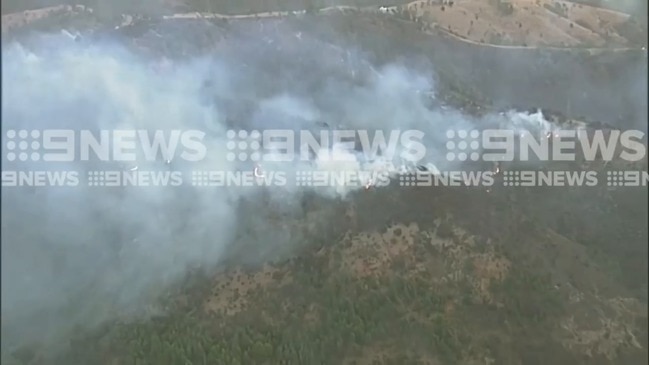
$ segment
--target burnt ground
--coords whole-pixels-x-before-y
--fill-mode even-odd
[[[231,252],[231,267],[218,274],[198,274],[165,300],[165,315],[142,323],[110,325],[102,332],[80,335],[57,361],[37,350],[28,349],[13,355],[24,363],[104,364],[277,364],[355,363],[420,364],[638,364],[647,363],[647,188],[610,189],[606,187],[574,188],[412,188],[394,187],[357,192],[347,200],[334,201],[306,195],[301,206],[283,213],[259,199],[242,203],[241,214],[276,223],[278,234],[286,232],[287,243],[267,249],[276,259],[261,266],[259,260],[245,261],[246,239]],[[151,53],[174,58],[214,50],[262,70],[256,77],[281,78],[281,87],[294,91],[316,89],[324,77],[336,77],[353,85],[355,81],[338,61],[341,48],[361,49],[375,67],[398,60],[429,73],[439,81],[439,93],[453,104],[478,113],[490,108],[542,108],[626,127],[646,124],[646,82],[645,55],[631,52],[589,55],[579,51],[550,52],[480,48],[419,33],[413,25],[384,18],[354,15],[251,22],[156,22],[123,31],[117,36],[139,41]],[[298,30],[310,41],[300,45],[291,36]],[[254,224],[241,233],[255,236]],[[361,72],[369,72],[364,64],[355,64]],[[601,164],[594,163],[589,167],[602,170]],[[274,91],[259,89],[259,96]],[[157,38],[150,29],[166,35]]]

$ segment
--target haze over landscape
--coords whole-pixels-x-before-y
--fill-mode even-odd
[[[612,188],[603,177],[595,186],[505,187],[501,169],[590,171],[604,177],[610,171],[647,172],[647,160],[571,161],[497,164],[448,160],[447,130],[482,130],[494,127],[547,133],[556,129],[647,130],[647,38],[646,1],[488,1],[468,0],[383,3],[371,0],[183,1],[3,1],[2,5],[2,128],[3,136],[2,243],[2,364],[647,364],[647,185]],[[48,129],[99,130],[203,130],[206,156],[198,161],[185,161],[177,156],[132,162],[9,160],[9,131]],[[315,158],[278,165],[229,159],[228,130],[263,130],[267,129],[320,130],[421,131],[426,156],[415,164],[402,157],[385,164],[387,157],[329,146],[329,152],[352,159],[342,164]],[[84,179],[89,171],[180,171],[213,170],[269,173],[275,169],[294,174],[299,171],[363,171],[388,177],[386,185],[374,181],[332,186],[148,186],[94,187],[84,183],[67,186],[9,186],[4,183],[10,171],[77,171]],[[433,165],[442,170],[488,171],[496,180],[491,186],[403,186],[398,183],[405,172],[428,171]],[[395,150],[400,157],[411,153],[414,146],[405,142]]]

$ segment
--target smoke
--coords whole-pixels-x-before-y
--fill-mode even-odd
[[[235,205],[239,192],[227,190],[202,190],[158,188],[126,188],[98,190],[81,183],[78,187],[26,188],[5,188],[2,193],[2,295],[3,344],[9,348],[36,340],[45,341],[60,340],[77,327],[91,328],[107,319],[127,315],[179,278],[192,266],[215,265],[231,237]],[[215,152],[196,164],[195,168],[229,169],[231,164],[225,160],[223,117],[218,111],[200,103],[200,75],[207,66],[199,60],[176,69],[166,78],[154,77],[154,71],[134,55],[116,45],[86,47],[68,43],[59,37],[45,37],[36,44],[37,53],[30,53],[17,44],[3,50],[3,133],[10,128],[33,130],[50,128],[99,130],[120,128],[155,129],[194,127],[208,132],[204,143]],[[54,167],[38,162],[26,162],[19,165],[5,162],[3,170],[43,170]],[[94,168],[111,168],[94,164],[72,163],[55,165],[56,169],[87,171]]]
[[[251,170],[250,164],[227,160],[227,130],[236,127],[243,129],[279,128],[321,130],[319,123],[337,128],[389,131],[415,129],[424,132],[425,160],[443,168],[451,166],[443,160],[446,129],[471,129],[478,121],[455,110],[429,109],[424,94],[434,90],[431,73],[413,72],[397,64],[376,70],[359,65],[357,53],[346,63],[324,57],[314,51],[320,44],[266,53],[264,57],[238,58],[252,51],[267,52],[257,41],[238,42],[239,55],[221,54],[183,59],[160,70],[153,61],[114,41],[76,42],[59,35],[41,35],[22,44],[2,45],[2,117],[3,140],[8,130],[68,129],[96,131],[118,129],[159,130],[204,130],[207,156],[199,162],[171,161],[176,170]],[[291,208],[298,206],[302,194],[310,189],[291,185],[274,188],[229,187],[207,188],[187,186],[97,188],[81,184],[71,187],[2,188],[2,329],[3,351],[34,342],[63,342],[74,331],[91,329],[106,321],[142,315],[142,309],[171,287],[191,268],[215,269],[222,263],[234,240],[235,233],[251,223],[266,239],[250,249],[249,256],[262,259],[268,252],[269,239],[279,245],[291,238],[283,231],[260,218],[241,221],[237,212],[242,199],[253,198],[262,190],[271,195],[270,202]],[[403,161],[386,161],[384,156],[366,156],[356,151],[335,146],[328,152],[349,158],[344,162],[325,161],[316,157],[308,161],[297,161],[283,169],[366,170],[398,172]],[[56,163],[56,170],[77,170],[83,173],[95,169],[129,170],[131,164],[95,162]],[[48,170],[53,165],[38,161],[3,162],[3,170]],[[338,186],[311,189],[327,197],[346,198],[356,187]],[[167,169],[164,159],[138,162],[138,169]],[[309,64],[309,72],[305,74],[302,64]],[[503,116],[489,116],[495,120],[503,121]],[[405,144],[396,153],[409,150]]]

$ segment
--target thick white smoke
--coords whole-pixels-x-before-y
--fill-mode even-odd
[[[214,265],[222,255],[236,222],[233,212],[239,192],[229,190],[149,188],[94,189],[82,184],[74,187],[24,188],[4,188],[2,199],[2,295],[3,340],[9,347],[33,340],[59,340],[78,326],[91,327],[107,319],[129,314],[183,275],[190,266]],[[60,128],[80,130],[117,129],[169,129],[198,128],[208,133],[204,142],[213,150],[196,168],[228,169],[230,165],[219,150],[224,150],[222,115],[216,110],[200,103],[200,74],[209,71],[207,64],[199,60],[180,66],[161,78],[144,62],[120,47],[107,45],[84,47],[56,37],[46,37],[32,54],[16,44],[3,49],[3,130]],[[49,167],[40,162],[22,162],[13,166],[5,161],[3,170],[75,169],[82,171],[101,167],[79,162]]]
[[[365,83],[348,84],[322,76],[319,89],[310,94],[297,94],[262,83],[262,72],[253,68],[244,72],[241,65],[219,56],[188,59],[161,70],[121,45],[109,42],[88,44],[57,35],[32,38],[28,47],[17,44],[2,45],[2,119],[3,140],[7,130],[64,129],[86,130],[115,129],[196,129],[204,131],[208,155],[198,163],[171,162],[176,170],[236,170],[243,167],[226,159],[226,130],[241,123],[241,128],[271,128],[318,129],[315,123],[325,121],[333,127],[386,131],[416,129],[423,132],[428,161],[443,162],[446,129],[471,129],[476,121],[457,111],[428,109],[421,93],[434,89],[430,75],[417,74],[397,65],[382,69]],[[71,187],[2,188],[2,318],[3,344],[10,348],[35,341],[64,340],[73,330],[90,328],[105,321],[135,313],[181,278],[192,266],[213,269],[220,263],[240,224],[236,212],[240,199],[259,192],[254,188],[145,187],[95,188],[82,185]],[[398,173],[400,166],[379,156],[363,156],[353,150],[336,148],[330,152],[354,158],[342,165],[317,159],[295,162],[289,169],[317,168],[328,170],[356,169]],[[131,165],[80,162],[55,165],[57,169],[85,170],[113,168],[127,170]],[[289,186],[269,191],[281,204],[292,205],[304,188]],[[42,162],[3,162],[3,170],[46,170],[49,166]],[[328,197],[346,197],[352,189],[342,186],[315,189]],[[164,168],[165,160],[142,162],[138,168]],[[248,102],[250,110],[232,112],[232,102],[237,107]],[[311,65],[317,74],[319,65]]]

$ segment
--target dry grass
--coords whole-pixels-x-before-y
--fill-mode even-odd
[[[624,47],[629,45],[629,41],[616,32],[616,27],[624,23],[629,19],[629,15],[609,10],[557,0],[510,0],[513,10],[510,14],[497,5],[498,0],[455,0],[452,6],[445,0],[419,0],[405,5],[413,17],[425,24],[433,25],[463,39],[484,44],[519,46],[542,46],[565,47],[585,46],[593,48],[604,47]],[[54,14],[84,10],[80,7],[60,6],[4,15],[2,19],[2,32],[24,26]],[[260,14],[256,16],[283,16],[282,12]],[[398,13],[397,7],[391,7],[388,13]],[[253,15],[240,15],[233,18],[247,18]],[[374,7],[364,9],[370,12],[377,11]],[[196,13],[187,15],[195,18]],[[166,6],[178,5],[170,3]]]
[[[21,27],[56,14],[73,11],[73,7],[60,5],[58,6],[49,7],[40,9],[2,15],[2,33],[4,33],[15,28]]]
[[[616,356],[616,351],[621,347],[627,347],[641,349],[642,346],[634,333],[635,321],[639,318],[646,317],[647,306],[634,298],[618,298],[609,299],[595,298],[591,302],[600,303],[599,308],[593,313],[578,310],[572,311],[575,315],[568,318],[562,323],[563,335],[563,343],[566,348],[583,354],[590,357],[600,355],[613,360]]]
[[[512,12],[508,14],[496,5],[495,1],[473,0],[456,0],[451,7],[440,2],[424,0],[409,4],[408,9],[425,23],[431,23],[442,29],[472,41],[483,43],[518,46],[552,46],[559,47],[582,46],[598,47],[611,46],[623,47],[628,45],[628,41],[617,33],[614,27],[629,20],[629,15],[603,9],[561,1],[549,0],[511,0]]]

